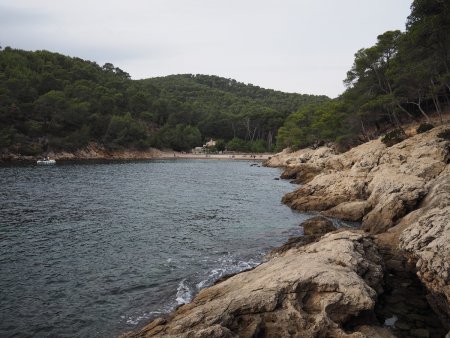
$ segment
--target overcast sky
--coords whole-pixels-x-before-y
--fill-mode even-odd
[[[107,61],[129,73],[135,79],[185,73],[217,75],[260,86],[284,91],[311,94],[322,94],[335,97],[344,91],[343,81],[353,62],[354,52],[363,47],[369,47],[375,43],[377,35],[389,30],[399,29],[403,31],[410,11],[411,0],[191,0],[76,0],[0,0],[0,45],[29,50],[44,49],[97,62],[101,66]]]

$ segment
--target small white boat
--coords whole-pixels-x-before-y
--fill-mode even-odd
[[[39,160],[38,159],[37,164],[40,165],[47,165],[56,164],[56,161],[55,160],[46,158],[47,159]]]

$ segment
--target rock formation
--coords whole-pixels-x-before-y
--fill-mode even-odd
[[[321,212],[324,216],[362,222],[362,230],[338,230],[319,237],[325,232],[333,230],[323,218],[312,219],[319,234],[311,234],[301,238],[292,239],[283,247],[273,250],[268,256],[268,261],[252,270],[235,275],[201,291],[190,304],[182,306],[165,318],[158,318],[138,332],[128,334],[129,337],[403,337],[429,337],[445,335],[442,324],[450,331],[450,141],[440,134],[450,126],[441,126],[388,147],[379,140],[369,142],[338,155],[332,148],[304,149],[297,152],[285,151],[271,158],[265,165],[287,167],[283,176],[302,184],[297,190],[284,196],[283,201],[296,210]],[[424,285],[428,300],[419,297]],[[438,315],[431,314],[427,301]],[[310,233],[310,224],[306,223],[305,230]],[[324,232],[316,227],[322,222]],[[415,321],[415,325],[408,325],[407,320]],[[382,326],[384,321],[392,330]],[[417,307],[421,312],[413,313]]]
[[[342,231],[325,235],[320,241],[302,247],[289,250],[252,270],[238,274],[220,283],[201,291],[190,304],[183,305],[166,319],[161,318],[154,321],[138,332],[128,335],[134,337],[252,337],[258,336],[279,337],[386,337],[382,333],[375,335],[368,335],[358,331],[347,333],[344,329],[344,324],[359,315],[373,310],[382,279],[381,259],[373,244],[371,237],[361,232]],[[363,327],[362,331],[376,332],[379,328]]]
[[[327,154],[328,157],[310,155],[315,150],[303,150],[296,153],[283,153],[271,159],[279,165],[283,163],[293,171],[305,165],[322,168],[321,173],[295,191],[286,195],[283,201],[295,209],[305,211],[321,211],[324,215],[352,221],[362,221],[362,229],[377,235],[378,245],[388,248],[398,257],[406,257],[413,266],[419,279],[428,290],[428,302],[437,314],[446,328],[450,330],[450,163],[450,142],[440,135],[450,126],[442,126],[425,133],[414,136],[390,147],[386,146],[378,140],[369,142],[340,155],[332,152],[321,150],[319,154]],[[305,155],[312,160],[304,161]]]

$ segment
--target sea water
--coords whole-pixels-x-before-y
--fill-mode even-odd
[[[292,211],[280,202],[282,195],[296,188],[287,181],[273,179],[280,176],[280,169],[260,167],[257,163],[244,161],[183,160],[147,161],[100,163],[68,163],[42,167],[34,165],[0,166],[0,337],[37,337],[110,337],[138,328],[156,316],[169,312],[178,305],[190,301],[197,292],[222,276],[251,268],[259,264],[267,251],[299,233],[298,224],[308,217]]]

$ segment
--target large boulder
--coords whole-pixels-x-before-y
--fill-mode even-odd
[[[190,304],[183,305],[167,318],[157,319],[138,332],[128,335],[134,337],[253,337],[259,336],[276,337],[369,337],[361,332],[348,333],[343,327],[346,323],[359,315],[373,310],[377,295],[383,275],[380,257],[369,236],[359,232],[344,231],[325,235],[319,242],[289,250],[252,270],[234,276],[216,285],[201,291]]]

